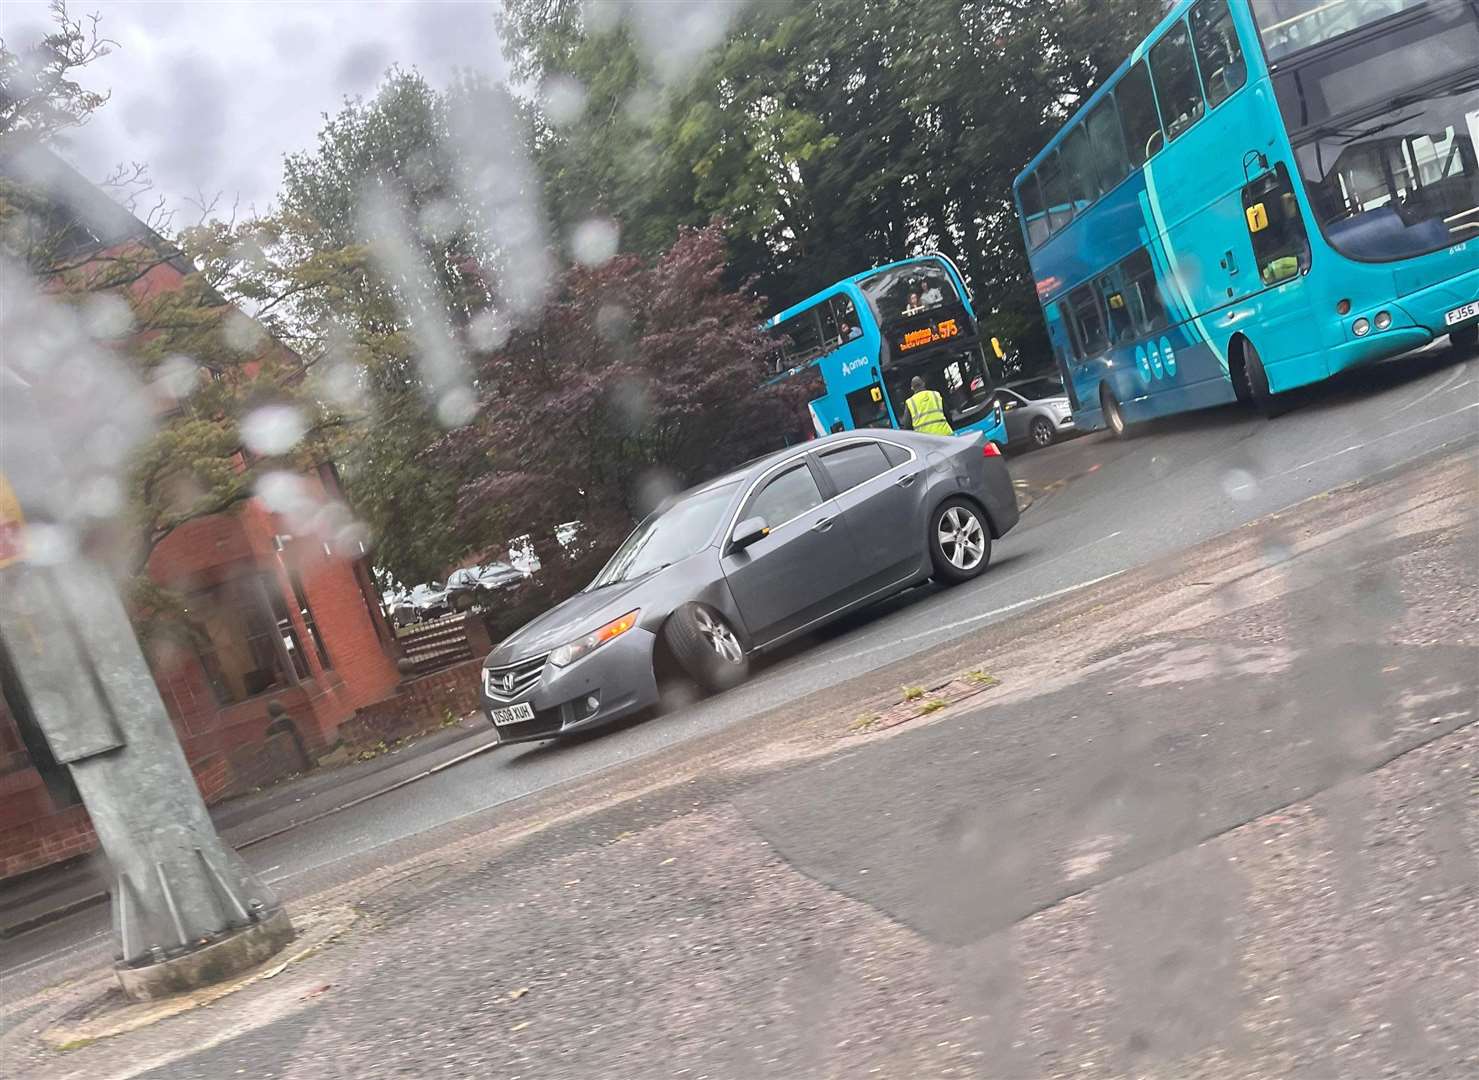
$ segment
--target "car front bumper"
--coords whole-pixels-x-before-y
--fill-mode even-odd
[[[481,671],[480,702],[486,717],[490,710],[527,702],[534,709],[534,719],[495,727],[500,743],[550,739],[571,731],[599,726],[656,704],[658,697],[653,661],[656,637],[653,633],[638,626],[563,669],[546,662],[537,681],[531,688],[509,699],[489,696]],[[593,697],[598,701],[594,711],[589,707],[588,700]]]

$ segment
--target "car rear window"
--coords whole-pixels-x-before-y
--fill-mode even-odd
[[[821,453],[819,457],[826,471],[834,482],[839,493],[846,491],[888,470],[892,466],[881,447],[877,442],[868,441],[848,445]]]

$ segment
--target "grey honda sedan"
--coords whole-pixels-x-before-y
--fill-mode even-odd
[[[1015,525],[1018,515],[1012,484],[997,447],[980,436],[938,436],[892,431],[840,433],[781,451],[675,497],[641,523],[587,588],[524,626],[490,651],[483,670],[483,705],[503,742],[545,739],[610,721],[658,703],[658,674],[678,668],[707,690],[722,690],[746,677],[751,654],[773,648],[851,611],[933,578],[946,585],[968,581],[987,569],[993,541]]]

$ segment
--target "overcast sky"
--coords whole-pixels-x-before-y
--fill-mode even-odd
[[[369,95],[389,64],[418,68],[435,87],[445,85],[456,67],[472,68],[502,79],[505,73],[490,3],[411,0],[402,3],[355,0],[215,0],[179,3],[168,0],[69,0],[69,15],[101,14],[101,32],[118,43],[112,54],[88,68],[82,80],[90,89],[111,90],[112,98],[89,124],[71,136],[64,153],[90,178],[99,179],[121,161],[142,161],[150,165],[157,190],[177,200],[176,226],[196,216],[182,199],[223,190],[226,208],[239,193],[242,206],[265,210],[277,192],[285,153],[313,147],[323,114],[336,112],[345,96]],[[21,47],[49,28],[45,0],[0,1],[0,31],[11,48]]]

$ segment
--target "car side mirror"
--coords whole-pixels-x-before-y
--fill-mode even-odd
[[[768,535],[770,530],[763,517],[755,516],[742,521],[736,526],[732,540],[733,547],[737,550],[745,549]]]

